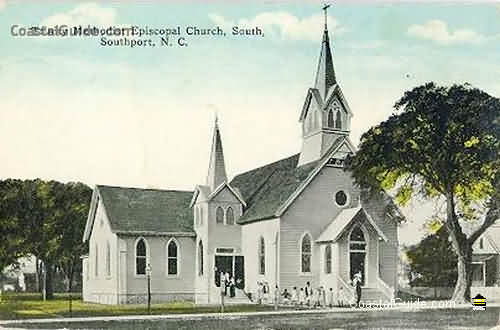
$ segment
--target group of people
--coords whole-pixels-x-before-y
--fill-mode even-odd
[[[222,295],[227,296],[229,290],[229,297],[233,298],[234,296],[235,298],[236,286],[236,281],[234,277],[235,276],[230,276],[228,272],[223,273],[222,271],[220,274],[220,282],[222,286],[223,284],[223,290]]]
[[[284,304],[291,304],[295,306],[325,307],[332,307],[335,302],[334,292],[332,288],[330,288],[327,290],[322,286],[315,289],[311,288],[310,282],[307,282],[305,287],[299,289],[294,286],[290,293],[286,288],[282,293],[283,301]]]
[[[273,293],[271,293],[268,282],[257,282],[257,293],[256,302],[259,304],[268,304],[274,302],[280,304],[299,306],[320,307],[332,307],[335,303],[334,291],[331,287],[327,291],[323,286],[313,289],[309,281],[306,283],[305,287],[299,288],[295,287],[290,291],[285,288],[281,293],[277,285],[275,288]],[[343,304],[342,299],[337,300],[337,304]]]
[[[266,304],[273,303],[297,306],[307,306],[312,308],[319,307],[333,307],[334,305],[343,306],[348,304],[348,300],[346,297],[342,287],[339,288],[339,292],[336,295],[331,287],[328,290],[322,286],[313,289],[309,281],[306,283],[305,287],[297,288],[295,285],[291,291],[285,288],[281,293],[277,285],[275,287],[274,292],[271,294],[268,282],[264,281],[265,282],[257,282],[257,293],[256,302],[259,304]],[[361,292],[362,276],[360,271],[354,275],[353,281],[351,281],[356,293],[356,305],[358,308],[361,298]]]

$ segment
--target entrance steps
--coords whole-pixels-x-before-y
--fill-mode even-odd
[[[224,303],[227,304],[253,304],[256,302],[251,301],[242,289],[236,289],[235,292],[235,297],[230,297],[228,289],[228,294],[224,298]]]
[[[364,303],[370,303],[389,302],[390,298],[386,296],[383,292],[376,288],[363,288],[362,291],[361,298],[361,302]]]

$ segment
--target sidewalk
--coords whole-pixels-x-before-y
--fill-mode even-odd
[[[164,315],[143,315],[121,316],[86,317],[64,318],[34,319],[12,320],[0,320],[0,327],[13,324],[48,323],[60,323],[104,321],[150,320],[175,319],[184,320],[197,319],[195,320],[206,319],[229,319],[250,316],[294,315],[301,314],[316,314],[366,312],[387,310],[410,311],[416,311],[426,309],[445,309],[450,307],[441,307],[428,304],[421,306],[410,306],[406,303],[398,303],[389,308],[372,308],[368,307],[364,308],[339,307],[319,309],[281,310],[276,311],[254,312],[213,313],[168,314]],[[459,309],[469,309],[473,307],[469,304],[456,305],[454,308]],[[488,304],[487,308],[490,307],[500,307],[500,302],[493,304]]]

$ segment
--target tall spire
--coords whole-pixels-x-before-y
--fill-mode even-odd
[[[326,5],[323,7],[325,18],[323,37],[321,51],[316,75],[315,84],[314,88],[318,89],[324,101],[326,97],[328,92],[328,91],[336,82],[331,50],[330,48],[328,31],[327,26],[327,10],[331,5]]]
[[[218,125],[218,119],[216,114],[212,144],[209,166],[207,178],[207,184],[211,189],[212,191],[219,186],[222,182],[227,182],[227,178],[225,166],[223,150],[220,133]]]

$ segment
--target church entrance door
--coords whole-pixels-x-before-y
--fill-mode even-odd
[[[226,255],[215,255],[215,275],[214,277],[216,286],[220,288],[220,276],[221,272],[229,274],[229,277],[234,277],[236,283],[236,287],[240,289],[244,288],[244,256]]]
[[[366,254],[363,252],[351,252],[350,255],[350,272],[351,280],[353,279],[355,274],[359,272],[361,272],[362,276],[361,281],[361,285],[364,286],[365,284],[365,262]]]
[[[350,274],[350,280],[353,280],[355,274],[360,272],[361,276],[361,282],[362,286],[366,286],[366,272],[367,250],[367,242],[365,232],[360,225],[356,225],[352,230],[349,236],[349,252]]]

